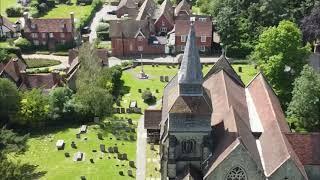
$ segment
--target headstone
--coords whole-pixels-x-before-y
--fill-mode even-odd
[[[238,68],[238,72],[241,73],[242,73],[242,67],[240,65]]]
[[[132,169],[131,171],[129,168],[128,172],[128,176],[133,177]]]
[[[141,113],[142,109],[141,111],[141,108],[135,108],[135,113]]]
[[[151,144],[151,145],[150,149],[153,150],[155,150],[154,145],[155,144]]]
[[[113,108],[113,113],[118,113],[117,110],[119,108]]]
[[[128,120],[128,124],[132,125],[133,124],[132,119],[128,119],[127,122]]]
[[[77,147],[74,141],[72,141],[71,146],[72,148],[77,149]]]
[[[58,150],[63,150],[64,148],[64,144],[65,146],[64,140],[59,140],[56,142],[56,146]]]
[[[82,180],[86,180],[86,177],[85,176],[81,176],[80,179]]]
[[[149,91],[150,89],[151,88],[147,88],[145,89]]]
[[[254,65],[254,69],[257,69],[258,67],[258,65]]]
[[[114,151],[113,147],[108,147],[108,152],[110,153],[114,153]]]
[[[119,173],[121,176],[125,176],[124,175],[123,171],[119,171]]]
[[[131,109],[129,108],[127,108],[126,111],[127,113],[131,113]]]
[[[138,93],[142,93],[142,90],[140,89],[138,89]]]
[[[92,152],[96,152],[98,151],[94,149],[93,151],[92,149]]]
[[[97,136],[99,140],[103,140],[103,137],[101,133],[98,133]]]
[[[105,145],[104,144],[100,144],[100,150],[101,152],[105,152]]]
[[[113,148],[114,153],[118,153],[118,148],[119,147],[115,146]]]
[[[121,153],[118,153],[118,158],[119,160],[123,160],[123,157]]]
[[[117,109],[117,113],[120,114],[121,112],[121,108],[115,108]]]
[[[87,125],[82,125],[80,128],[79,133],[86,133],[87,131]]]
[[[159,93],[159,91],[160,90],[156,89],[156,93]]]
[[[82,152],[79,152],[75,153],[74,157],[74,161],[82,161],[83,155],[83,153]]]
[[[165,76],[165,82],[169,82],[169,76]]]
[[[94,163],[94,161],[91,157],[90,162],[93,163]]]
[[[163,82],[164,82],[164,76],[160,76],[160,81]]]
[[[81,136],[79,132],[77,135],[76,133],[76,138],[79,139],[81,138]]]
[[[155,66],[152,62],[152,67],[154,67]]]
[[[125,114],[126,113],[125,108],[121,108],[121,113]]]
[[[134,161],[129,161],[129,166],[133,168],[135,168],[135,164]]]
[[[117,106],[121,106],[121,104],[120,100],[117,100],[116,103]]]
[[[127,160],[127,154],[125,153],[123,154],[122,155],[122,160]]]
[[[70,153],[66,152],[65,154],[64,152],[65,157],[68,157],[66,158],[70,157]]]

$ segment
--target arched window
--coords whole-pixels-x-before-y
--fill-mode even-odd
[[[183,140],[181,144],[182,146],[182,152],[185,153],[190,153],[194,152],[195,148],[196,148],[196,144],[195,140],[184,140],[184,142]]]
[[[233,168],[232,168],[227,175],[225,179],[226,180],[247,180],[246,174],[244,170],[240,167],[238,166]]]

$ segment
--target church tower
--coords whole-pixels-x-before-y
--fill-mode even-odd
[[[161,175],[162,179],[175,179],[187,171],[192,170],[201,172],[202,168],[202,163],[207,159],[210,154],[210,144],[208,140],[211,133],[211,115],[212,113],[211,100],[206,90],[203,86],[203,76],[198,49],[196,46],[196,40],[195,29],[192,23],[189,33],[186,46],[179,72],[166,87],[164,91],[162,111],[162,119],[160,131],[161,163]]]

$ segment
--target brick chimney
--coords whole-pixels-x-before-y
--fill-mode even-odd
[[[75,23],[74,12],[70,12],[70,16],[72,28],[72,32],[75,33]]]
[[[17,75],[17,76],[21,78],[20,72],[20,68],[18,63],[18,59],[16,58],[12,60],[14,67],[15,72]]]
[[[59,71],[53,71],[52,73],[53,83],[54,81],[54,86],[60,84],[60,78]]]
[[[25,85],[28,89],[30,86],[27,76],[28,76],[26,72],[27,71],[20,71],[21,81],[22,79],[22,84],[26,84]]]
[[[29,25],[29,16],[28,12],[24,12],[23,15],[23,16],[25,23],[25,27],[28,23]]]

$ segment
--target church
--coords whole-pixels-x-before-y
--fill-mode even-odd
[[[148,118],[144,122],[153,121],[153,134],[158,130],[158,136],[160,147],[161,173],[161,180],[198,180],[202,179],[211,180],[320,180],[320,133],[292,133],[286,121],[278,99],[271,87],[266,80],[262,73],[258,73],[248,85],[244,84],[223,54],[218,61],[204,77],[196,44],[195,31],[193,25],[191,26],[179,72],[165,87],[162,102],[162,109],[158,111],[146,111]],[[158,117],[158,123],[154,126],[156,119],[152,117]]]

